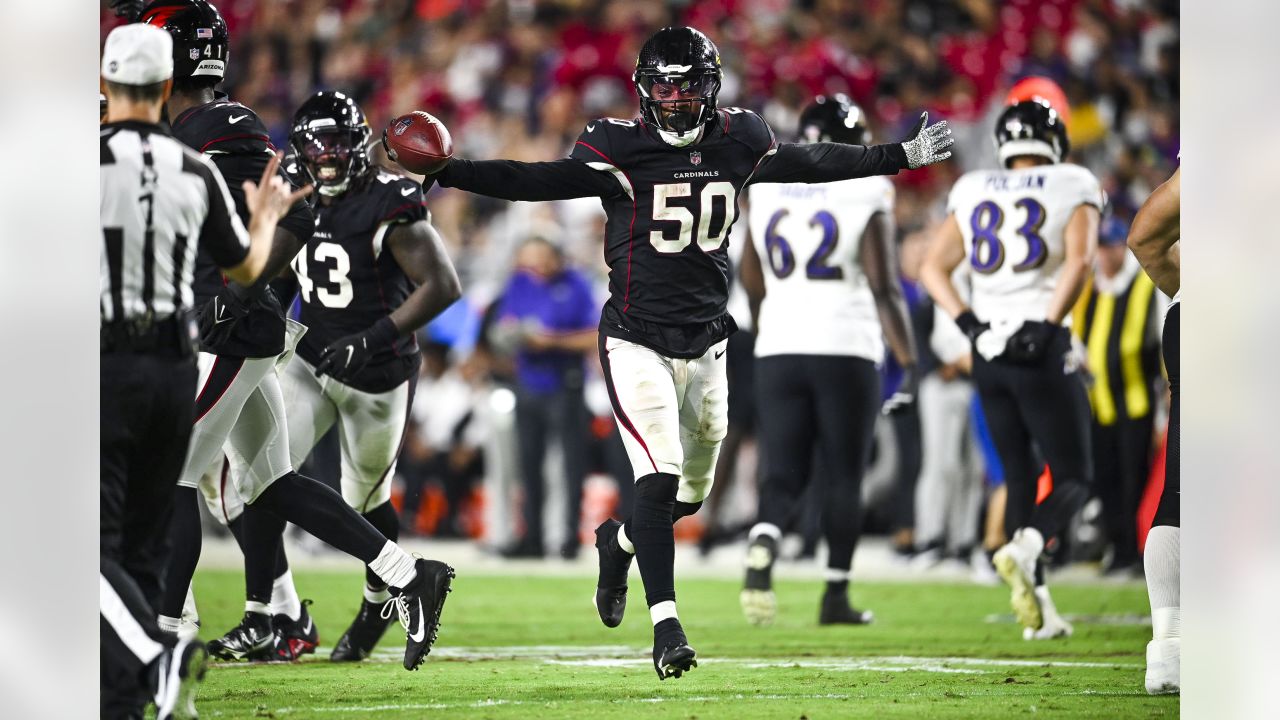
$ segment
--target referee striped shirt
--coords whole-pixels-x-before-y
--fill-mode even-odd
[[[126,120],[101,126],[100,182],[102,237],[100,272],[100,310],[102,323],[148,318],[163,319],[194,304],[192,287],[197,249],[203,245],[218,266],[226,269],[240,264],[248,254],[249,238],[224,181],[214,165],[167,134],[159,125]]]

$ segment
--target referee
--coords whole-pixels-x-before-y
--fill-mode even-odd
[[[192,282],[197,251],[204,248],[232,280],[249,286],[265,265],[277,220],[304,191],[292,195],[276,173],[277,159],[268,164],[260,188],[249,181],[244,188],[252,216],[246,232],[222,178],[213,165],[169,136],[159,124],[162,107],[172,88],[172,40],[166,31],[137,23],[112,30],[104,47],[101,74],[108,103],[106,123],[101,127],[100,164],[102,255],[100,265],[101,359],[100,394],[101,513],[100,518],[101,718],[141,718],[146,705],[154,698],[157,718],[194,717],[193,682],[203,675],[204,647],[196,640],[171,646],[155,622],[172,500],[192,426],[196,382]]]

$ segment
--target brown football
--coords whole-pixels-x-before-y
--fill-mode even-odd
[[[452,156],[453,148],[450,133],[443,123],[428,113],[421,111],[415,111],[393,119],[383,132],[383,143],[389,157],[410,172],[423,175],[435,173],[444,168]]]

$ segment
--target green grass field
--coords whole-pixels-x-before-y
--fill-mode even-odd
[[[876,611],[874,626],[819,628],[816,623],[819,582],[779,582],[779,623],[763,629],[746,625],[737,606],[738,583],[727,580],[677,580],[681,617],[701,665],[683,678],[658,682],[650,661],[651,632],[637,576],[632,578],[632,606],[622,628],[603,628],[589,603],[594,578],[475,576],[460,567],[435,650],[418,673],[401,668],[403,633],[394,624],[374,658],[359,665],[330,665],[326,654],[356,611],[362,579],[359,573],[294,570],[300,595],[316,600],[311,610],[321,632],[321,652],[296,665],[214,665],[200,691],[201,717],[242,718],[620,718],[755,719],[824,720],[830,718],[1128,718],[1177,717],[1178,697],[1148,697],[1143,690],[1143,652],[1150,629],[1131,620],[1148,610],[1142,585],[1059,585],[1053,590],[1060,611],[1097,617],[1076,621],[1076,636],[1064,641],[1024,642],[1010,616],[1004,587],[913,583],[871,583],[855,586],[854,603]],[[242,579],[237,571],[201,571],[195,579],[206,641],[233,626],[242,611]]]

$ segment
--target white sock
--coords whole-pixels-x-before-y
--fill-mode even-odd
[[[1153,624],[1153,639],[1159,640],[1180,637],[1180,528],[1168,526],[1158,526],[1151,529],[1147,537],[1144,555],[1144,564]]]
[[[199,616],[192,587],[189,584],[182,611],[182,617],[190,622],[195,623],[199,623]]]
[[[409,584],[416,576],[415,559],[393,542],[388,540],[376,559],[368,565],[390,587],[402,588]]]
[[[375,590],[371,588],[366,583],[363,593],[365,600],[372,604],[379,604],[384,603],[392,597],[389,591],[386,587],[379,590]]]
[[[293,581],[291,570],[287,570],[274,580],[270,606],[272,613],[277,615],[284,614],[291,620],[298,620],[301,613],[301,605]]]
[[[1045,542],[1043,536],[1037,529],[1030,527],[1024,527],[1016,531],[1014,541],[1031,551],[1034,557],[1039,557],[1044,549]]]
[[[848,581],[851,574],[850,570],[843,570],[831,568],[826,568],[824,571],[824,579],[828,582],[839,582]]]
[[[750,530],[748,538],[749,542],[756,540],[759,536],[766,535],[772,537],[776,542],[780,542],[782,534],[779,527],[771,523],[760,522],[755,524]]]
[[[245,605],[245,609],[246,613],[257,613],[266,615],[270,613],[270,608],[268,604],[264,603],[246,600]]]
[[[618,529],[617,539],[619,546],[624,552],[634,555],[635,551],[634,545],[626,534],[624,524]]]
[[[652,624],[656,626],[660,622],[667,619],[677,618],[676,605],[675,601],[662,601],[650,607],[650,611]]]
[[[164,632],[177,635],[181,619],[167,616],[160,615],[158,619],[159,628]]]

